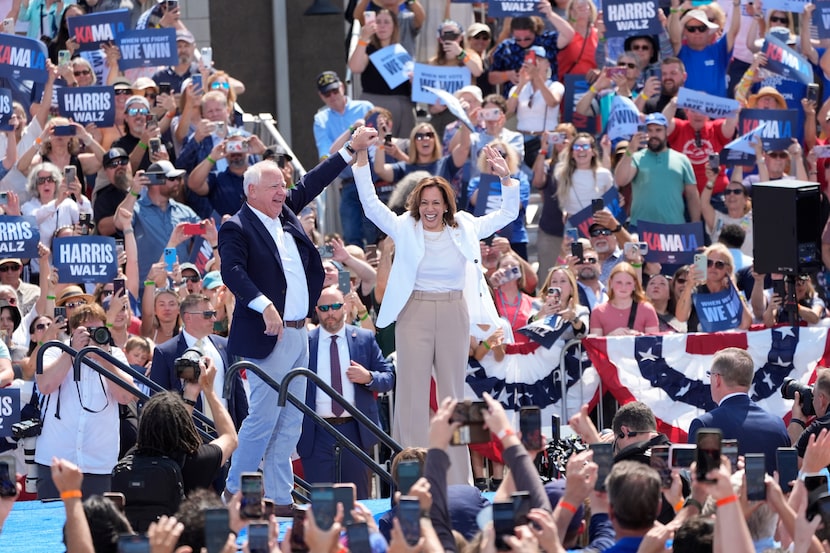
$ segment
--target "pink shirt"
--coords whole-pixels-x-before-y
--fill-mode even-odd
[[[603,335],[607,335],[619,328],[627,328],[630,314],[630,308],[624,309],[618,309],[607,302],[597,306],[592,310],[590,320],[590,327],[592,331],[601,330]],[[655,328],[659,327],[659,322],[656,311],[649,302],[639,303],[634,323],[633,329],[645,333],[647,328]]]

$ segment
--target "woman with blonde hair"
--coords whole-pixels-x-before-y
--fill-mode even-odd
[[[613,177],[610,171],[600,165],[600,157],[595,138],[587,133],[582,132],[577,134],[569,148],[564,151],[554,169],[553,173],[556,184],[556,194],[563,212],[568,216],[572,215],[591,205],[593,200],[602,198],[605,193],[615,186]]]
[[[531,322],[555,315],[559,315],[567,322],[571,323],[572,329],[563,333],[562,338],[566,340],[576,337],[581,337],[588,333],[590,312],[587,307],[580,304],[576,279],[574,275],[567,265],[553,267],[549,272],[541,288],[540,297],[542,304],[538,311],[531,318]]]
[[[608,282],[608,301],[595,307],[591,313],[590,320],[591,336],[619,336],[649,334],[655,334],[659,332],[659,322],[657,314],[654,308],[649,302],[643,290],[637,271],[628,262],[621,262],[612,269]]]

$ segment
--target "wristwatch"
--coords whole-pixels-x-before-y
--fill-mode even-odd
[[[621,223],[618,223],[617,227],[613,228],[611,232],[613,233],[617,233],[621,231],[622,229],[623,228]]]

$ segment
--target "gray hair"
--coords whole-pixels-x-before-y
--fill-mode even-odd
[[[264,170],[269,169],[275,170],[282,175],[278,165],[273,160],[264,160],[266,161],[261,161],[248,168],[243,175],[243,188],[246,198],[248,197],[249,186],[259,184],[262,178],[262,174]]]
[[[31,195],[39,199],[40,199],[39,192],[37,185],[37,176],[40,171],[48,171],[55,181],[56,191],[58,185],[62,182],[63,178],[62,172],[55,164],[48,162],[43,162],[36,165],[30,169],[28,176],[27,188]]]

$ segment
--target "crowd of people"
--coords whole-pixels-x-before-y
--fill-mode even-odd
[[[465,393],[468,362],[485,363],[540,347],[525,327],[561,329],[557,340],[710,331],[700,300],[729,294],[736,311],[726,330],[827,323],[824,272],[756,273],[752,256],[766,246],[753,240],[752,187],[760,182],[794,179],[827,185],[830,96],[824,40],[815,39],[811,4],[800,14],[740,2],[680,3],[658,11],[659,34],[606,37],[602,10],[593,0],[539,0],[534,16],[480,19],[466,28],[451,18],[448,0],[430,65],[467,67],[473,81],[453,93],[472,124],[465,124],[442,102],[416,110],[409,81],[390,89],[371,54],[398,44],[416,58],[415,40],[427,17],[420,0],[359,0],[352,14],[362,28],[347,65],[362,83],[359,99],[347,96],[341,68],[320,73],[315,80],[321,107],[312,121],[319,164],[297,179],[292,156],[244,129],[236,101],[246,85],[215,66],[180,19],[179,2],[12,0],[8,16],[49,45],[42,100],[13,106],[9,130],[0,134],[2,214],[34,217],[40,232],[37,258],[0,258],[0,387],[18,387],[43,424],[32,462],[14,440],[0,441],[0,459],[13,459],[31,497],[65,501],[67,551],[112,551],[119,535],[144,528],[100,496],[111,491],[115,464],[132,456],[165,455],[180,464],[185,501],[147,530],[155,552],[203,548],[204,510],[227,506],[233,535],[248,524],[239,515],[246,477],[261,472],[261,492],[269,505],[269,551],[277,548],[277,518],[297,516],[293,496],[295,472],[313,484],[351,482],[355,501],[375,495],[363,458],[379,441],[355,416],[362,413],[404,447],[391,464],[416,461],[423,478],[401,493],[423,513],[414,540],[398,498],[379,528],[360,502],[350,514],[339,508],[329,529],[309,510],[303,536],[310,551],[332,551],[348,519],[367,525],[375,541],[399,551],[562,550],[662,551],[670,539],[677,551],[761,550],[772,545],[817,552],[814,481],[830,466],[830,372],[820,370],[812,387],[797,391],[788,424],[751,400],[754,361],[743,350],[721,350],[709,370],[712,409],[684,427],[692,444],[703,429],[719,429],[723,440],[737,440],[738,458],[715,463],[709,472],[675,470],[665,479],[649,466],[654,448],[669,445],[649,407],[637,401],[619,407],[610,433],[597,431],[585,407],[568,422],[586,445],[613,442],[613,469],[592,450],[571,455],[566,477],[543,486],[532,460],[539,452],[522,444],[502,403],[484,393],[483,421],[491,435],[490,443],[451,447],[462,425],[454,414]],[[81,53],[66,18],[127,6],[136,28],[175,28],[177,65],[121,72],[116,45]],[[118,278],[96,284],[60,281],[51,255],[55,239],[93,234],[117,239]],[[798,123],[784,146],[749,140],[755,158],[742,167],[724,163],[743,110],[797,110]],[[82,87],[101,82],[114,87],[116,114],[112,128],[55,117],[50,100],[60,87]],[[700,223],[704,238],[693,264],[655,263],[637,231],[647,224]],[[781,481],[765,479],[766,500],[747,501],[744,455],[761,455],[770,476],[778,466],[778,451],[794,446],[801,472]],[[819,91],[770,70],[762,42],[767,35],[782,41],[812,65]],[[529,511],[506,536],[497,525],[463,522],[465,514],[513,500],[516,492],[529,496]],[[679,104],[683,88],[737,100],[740,109],[719,120]],[[339,201],[340,228],[320,232],[316,199],[325,190]],[[637,132],[609,137],[618,98],[639,111]],[[309,368],[317,379],[294,378],[287,389],[307,407],[279,403],[275,383],[297,368]],[[76,351],[92,346],[101,350],[75,380],[71,353],[48,343],[57,340]],[[589,88],[565,111],[568,75],[584,75]],[[528,232],[527,209],[534,189],[543,199],[537,232]],[[358,447],[342,451],[316,419],[337,430]],[[823,262],[830,268],[830,222],[821,234]],[[260,367],[227,377],[237,359]],[[0,497],[0,525],[15,498]],[[817,237],[830,209],[823,192]],[[592,219],[582,226],[575,218],[587,209]],[[235,537],[228,536],[224,551],[236,551]],[[180,371],[187,357],[196,376]]]

